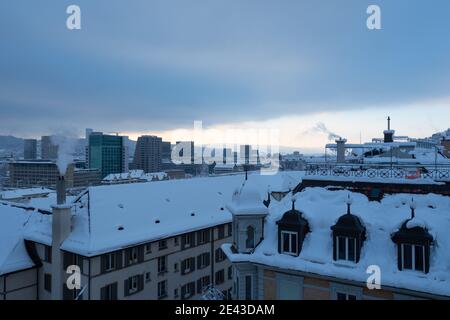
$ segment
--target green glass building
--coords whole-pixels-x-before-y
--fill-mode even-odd
[[[112,173],[122,173],[128,170],[126,167],[126,155],[124,143],[124,137],[116,135],[106,135],[100,132],[94,132],[89,135],[88,156],[89,168],[100,169],[102,177],[103,178]]]

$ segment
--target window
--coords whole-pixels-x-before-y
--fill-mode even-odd
[[[401,246],[401,255],[402,269],[420,271],[425,272],[425,246],[421,245],[408,244],[404,243]]]
[[[215,277],[215,281],[216,285],[222,284],[225,280],[224,271],[224,269],[221,270],[217,272],[216,271]]]
[[[191,282],[181,287],[182,300],[183,299],[187,299],[195,295],[195,282]]]
[[[101,300],[117,300],[117,282],[113,283],[101,288],[101,292],[100,297]]]
[[[298,255],[297,245],[298,243],[297,239],[298,235],[297,232],[285,231],[281,231],[282,242],[282,246],[281,248],[283,253],[291,255]]]
[[[336,292],[336,300],[357,300],[357,297],[354,295],[340,292]]]
[[[167,256],[161,256],[163,257],[158,257],[158,273],[162,273],[167,272]]]
[[[253,226],[249,226],[247,227],[246,236],[247,234],[246,243],[246,248],[249,249],[253,249],[255,246],[255,231]]]
[[[222,249],[221,248],[217,248],[219,249],[216,249],[215,254],[215,259],[216,263],[218,263],[223,261],[227,258],[226,257]]]
[[[167,240],[163,240],[159,241],[158,248],[159,246],[159,250],[163,250],[167,248]]]
[[[337,260],[342,260],[356,262],[356,238],[337,236],[336,239],[336,244],[337,242],[336,248],[337,252],[336,253]]]
[[[52,262],[52,247],[50,246],[45,246],[44,249],[44,261],[50,263]]]
[[[203,253],[197,257],[197,268],[200,269],[204,268],[208,266],[209,266],[210,262],[210,254],[208,253]]]
[[[205,288],[209,286],[210,282],[210,276],[205,276],[201,278],[197,281],[197,293],[202,293]]]
[[[165,281],[158,282],[158,299],[161,299],[167,297],[167,280],[163,280]]]
[[[177,298],[178,296],[178,288],[174,289],[174,297]]]
[[[179,271],[179,265],[180,264],[176,263],[174,265],[174,271],[177,272]]]
[[[204,244],[208,242],[209,242],[209,230],[202,230],[197,233],[198,240],[198,244]]]
[[[149,243],[145,245],[145,250],[146,254],[148,254],[152,253],[152,248],[151,243]]]
[[[127,249],[128,259],[128,265],[130,265],[138,262],[138,248],[136,247],[131,248]]]
[[[231,280],[232,280],[233,275],[233,271],[232,266],[229,266],[228,269],[228,279]]]
[[[105,255],[104,260],[104,270],[106,271],[110,271],[116,268],[115,267],[116,258],[114,253],[110,253],[110,254]]]
[[[230,223],[227,225],[228,233],[228,237],[232,236],[232,223]]]
[[[247,300],[251,300],[252,298],[252,276],[248,275],[246,276],[245,277],[245,299]]]
[[[218,228],[218,239],[223,239],[225,236],[225,227],[224,225],[220,225]]]
[[[151,280],[151,273],[150,272],[146,272],[145,275],[145,280],[146,282],[150,282]]]
[[[48,273],[44,274],[44,289],[49,292],[51,292],[51,287],[52,281],[51,274],[46,274]]]
[[[136,276],[129,277],[125,282],[125,286],[127,293],[126,295],[130,295],[136,293],[141,290],[142,290],[141,279],[140,275],[134,275]]]
[[[190,233],[188,234],[184,234],[182,237],[182,248],[189,248],[195,246],[195,233]]]
[[[195,258],[191,257],[192,258],[188,258],[182,261],[181,266],[181,270],[182,274],[187,274],[194,271],[195,269]]]
[[[176,237],[174,239],[174,246],[178,246],[179,244],[179,239],[180,238]]]

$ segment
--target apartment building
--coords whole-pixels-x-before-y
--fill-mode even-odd
[[[138,169],[142,170],[146,173],[153,172],[157,172],[161,171],[162,167],[162,138],[155,136],[140,136],[137,141],[133,162],[134,169]]]
[[[278,201],[273,197],[263,203],[253,183],[249,182],[239,192],[234,194],[227,207],[233,216],[233,244],[226,244],[222,247],[228,258],[232,261],[235,272],[233,294],[234,299],[266,300],[271,299],[302,300],[358,300],[450,299],[450,276],[448,272],[448,237],[450,197],[442,194],[409,194],[401,193],[385,194],[382,199],[372,201],[355,187],[347,190],[335,187],[332,183],[321,187],[295,187],[302,192],[288,194]]]

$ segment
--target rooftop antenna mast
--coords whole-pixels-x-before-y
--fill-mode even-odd
[[[391,119],[389,115],[387,119],[388,123],[388,130],[390,130],[390,123]]]

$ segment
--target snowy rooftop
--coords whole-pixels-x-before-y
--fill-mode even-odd
[[[7,205],[0,205],[0,217],[1,221],[0,226],[0,275],[1,275],[29,268],[34,265],[32,261],[29,257],[26,251],[23,238],[24,225],[25,225],[30,215],[27,211]]]
[[[0,199],[7,200],[16,199],[24,197],[30,197],[34,196],[43,195],[53,192],[54,191],[49,189],[40,187],[38,188],[16,189],[11,190],[7,190],[0,193]]]
[[[62,249],[86,256],[93,256],[140,243],[148,242],[200,229],[219,224],[231,222],[231,215],[225,207],[237,186],[241,185],[244,180],[244,175],[232,175],[226,176],[163,181],[152,183],[146,183],[100,186],[89,188],[89,195],[85,194],[76,201],[72,209],[72,232],[62,245]],[[257,185],[262,198],[266,194],[269,184],[273,191],[291,185],[293,189],[301,180],[302,172],[283,172],[273,175],[249,174],[249,178]],[[52,216],[33,212],[26,231],[26,239],[50,245],[51,239],[51,226]]]
[[[281,202],[271,201],[264,231],[264,239],[253,254],[236,254],[231,252],[231,244],[222,245],[224,250],[232,262],[244,262],[248,261],[280,268],[305,272],[340,278],[365,283],[368,277],[366,270],[369,265],[379,265],[382,273],[382,286],[402,288],[441,295],[450,296],[450,238],[447,233],[450,228],[450,197],[431,194],[413,196],[416,204],[416,218],[410,221],[408,227],[419,225],[426,225],[435,242],[431,249],[429,274],[409,271],[398,271],[397,266],[397,255],[396,246],[390,236],[412,215],[409,205],[412,195],[405,194],[389,195],[384,197],[381,202],[369,202],[366,196],[358,193],[352,193],[353,202],[352,213],[358,216],[365,226],[367,238],[363,245],[360,262],[356,264],[335,262],[332,257],[332,233],[330,229],[346,211],[346,201],[349,191],[331,191],[321,188],[307,188],[298,194],[295,208],[301,211],[310,224],[311,232],[307,234],[300,255],[296,257],[277,253],[277,222],[292,206],[290,197],[285,197]]]
[[[142,170],[129,170],[131,171],[125,173],[111,174],[107,175],[103,180],[109,182],[109,181],[122,180],[134,179],[139,180],[143,180],[150,181],[154,179],[162,180],[168,176],[165,172],[144,173],[144,171]]]

